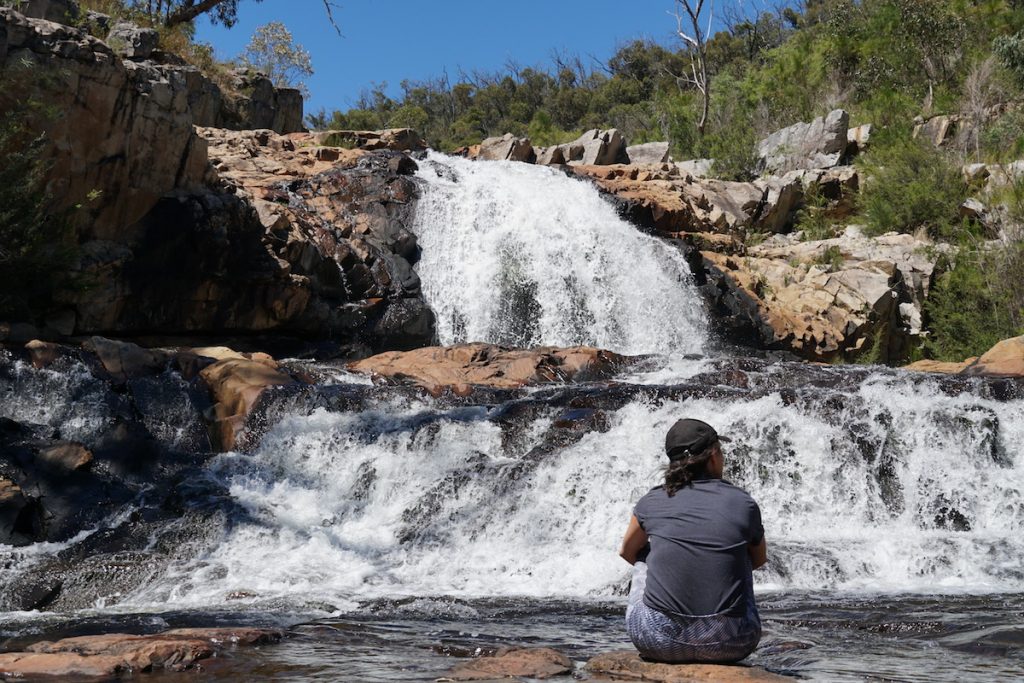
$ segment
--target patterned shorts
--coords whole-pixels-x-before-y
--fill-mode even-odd
[[[726,663],[739,661],[753,652],[761,638],[761,624],[753,597],[752,585],[747,586],[748,597],[746,614],[742,617],[722,615],[698,616],[670,615],[649,607],[642,601],[647,575],[647,564],[637,561],[634,568],[626,615],[627,633],[643,658],[655,661],[673,663],[691,662]]]

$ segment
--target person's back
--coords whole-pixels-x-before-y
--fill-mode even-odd
[[[746,492],[721,479],[724,461],[716,431],[705,423],[695,420],[679,420],[666,437],[666,451],[670,459],[664,486],[655,487],[637,503],[620,554],[635,566],[627,614],[627,632],[642,655],[657,661],[731,662],[744,658],[756,647],[762,630],[754,599],[751,571],[766,562],[766,548],[759,508]]]
[[[762,534],[759,509],[747,493],[722,479],[699,478],[670,497],[663,486],[656,487],[637,503],[634,513],[649,538],[650,550],[647,558],[648,572],[644,602],[649,606],[669,614],[694,615],[711,615],[725,612],[742,615],[746,608],[742,605],[751,571],[751,562],[748,547],[754,538],[758,543]]]

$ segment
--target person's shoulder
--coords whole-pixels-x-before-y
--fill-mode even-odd
[[[753,498],[745,489],[735,485],[728,481],[721,478],[718,482],[723,491],[730,495],[742,498],[747,499],[754,503]]]

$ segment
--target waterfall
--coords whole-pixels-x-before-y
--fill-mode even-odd
[[[211,551],[132,596],[128,604],[211,605],[237,594],[260,600],[318,600],[337,607],[384,596],[529,596],[550,598],[607,599],[620,597],[628,571],[616,553],[633,504],[659,478],[665,430],[681,415],[705,419],[735,439],[726,450],[726,477],[749,491],[762,506],[771,559],[768,570],[755,574],[759,589],[952,593],[1014,591],[1024,577],[1019,558],[1024,554],[1024,400],[999,401],[972,393],[950,393],[932,378],[883,371],[869,374],[853,393],[824,389],[769,389],[722,397],[708,387],[680,396],[640,392],[614,410],[543,407],[509,422],[501,409],[481,407],[440,408],[428,401],[387,399],[363,412],[334,413],[318,407],[285,419],[270,431],[254,455],[222,455],[214,469],[248,513]],[[565,425],[584,420],[600,424],[577,440],[566,437]],[[849,371],[826,369],[818,379],[826,385]],[[756,378],[763,385],[775,380],[769,371]]]
[[[643,234],[617,216],[614,209],[591,184],[549,168],[513,162],[477,162],[431,153],[418,172],[425,186],[418,204],[414,229],[423,253],[417,268],[427,300],[437,315],[441,344],[482,341],[519,346],[589,344],[625,353],[692,353],[701,351],[706,337],[703,309],[683,256],[671,246]]]

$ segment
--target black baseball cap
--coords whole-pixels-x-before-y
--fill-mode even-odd
[[[669,430],[666,436],[665,445],[666,453],[670,461],[674,461],[701,454],[718,441],[729,442],[728,438],[720,437],[714,428],[702,421],[688,418],[678,420]]]

